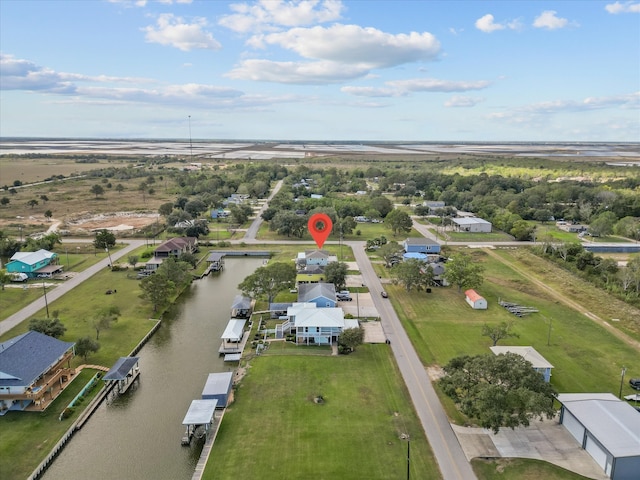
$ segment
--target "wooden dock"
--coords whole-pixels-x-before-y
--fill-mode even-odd
[[[192,480],[201,480],[217,435],[219,428],[225,413],[226,409],[221,410],[223,411],[216,411],[214,425],[206,440],[202,450],[192,478]]]
[[[249,331],[245,331],[243,334],[242,340],[238,343],[231,347],[227,346],[230,344],[227,342],[223,341],[219,349],[219,354],[233,354],[242,353],[248,341],[250,333]]]

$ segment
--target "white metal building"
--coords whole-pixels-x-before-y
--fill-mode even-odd
[[[609,393],[600,393],[590,394],[558,394],[558,400],[562,405],[560,422],[603,469],[606,475],[615,480],[637,480],[640,476],[640,414],[632,406]]]
[[[453,218],[452,221],[456,230],[463,232],[478,233],[490,233],[492,230],[492,224],[489,222],[483,219],[475,217],[467,217],[463,218]]]

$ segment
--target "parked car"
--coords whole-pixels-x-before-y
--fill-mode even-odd
[[[340,292],[336,294],[336,296],[337,300],[342,301],[351,301],[352,299],[352,298],[348,292],[346,293]]]
[[[382,297],[384,298],[388,298],[388,295],[386,291],[382,291],[381,294]]]
[[[630,385],[633,389],[640,390],[640,378],[633,378],[629,380]]]

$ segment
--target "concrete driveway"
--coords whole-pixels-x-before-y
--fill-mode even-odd
[[[533,420],[529,427],[522,427],[514,429],[504,428],[495,436],[492,431],[481,428],[471,428],[454,425],[452,427],[468,460],[478,457],[493,458],[503,457],[508,458],[526,458],[542,460],[556,465],[589,478],[604,480],[608,478],[604,472],[588,453],[580,447],[578,443],[565,428],[556,419],[543,421]]]

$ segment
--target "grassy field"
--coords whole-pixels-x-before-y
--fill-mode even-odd
[[[505,480],[538,480],[542,478],[546,480],[585,480],[588,478],[539,460],[515,458],[508,458],[506,459],[491,460],[473,459],[472,466],[479,480],[492,480],[496,479]]]
[[[530,282],[528,278],[501,263],[487,257],[486,253],[476,251],[473,257],[485,267],[485,282],[478,290],[489,302],[488,310],[472,310],[465,302],[464,295],[455,288],[434,288],[431,294],[421,292],[408,292],[400,286],[391,285],[385,286],[400,318],[425,365],[443,365],[456,355],[489,353],[490,338],[481,336],[482,325],[514,321],[514,331],[520,337],[501,340],[500,345],[532,345],[554,366],[552,382],[560,392],[618,392],[620,373],[622,365],[638,365],[638,351],[634,349],[585,316],[566,306]],[[498,305],[498,298],[537,308],[541,311],[522,318],[516,317]],[[577,301],[589,295],[589,285],[565,282],[565,288],[571,289]],[[587,305],[593,313],[604,315],[604,311],[613,300],[601,301],[604,294],[599,292],[599,304]],[[521,265],[517,250],[503,250],[498,253]],[[640,376],[640,370],[629,374]],[[552,276],[548,273],[544,276],[550,281]],[[551,333],[549,338],[549,324],[551,320]],[[626,385],[623,391],[630,391]]]
[[[411,439],[411,478],[430,479],[441,478],[435,462],[387,345],[365,345],[349,356],[313,356],[265,355],[252,360],[247,374],[236,392],[236,400],[227,411],[220,428],[214,449],[203,478],[254,478],[375,479],[404,478],[406,470],[406,442],[399,437],[407,432]],[[325,404],[316,404],[313,398],[322,394]]]
[[[78,408],[70,417],[62,421],[57,420],[60,414],[94,375],[96,371],[88,369],[84,369],[52,404],[44,412],[7,412],[0,420],[0,472],[3,479],[25,479],[47,455],[51,449],[81,413],[82,409]],[[87,396],[82,405],[86,406],[99,390],[100,384]]]

